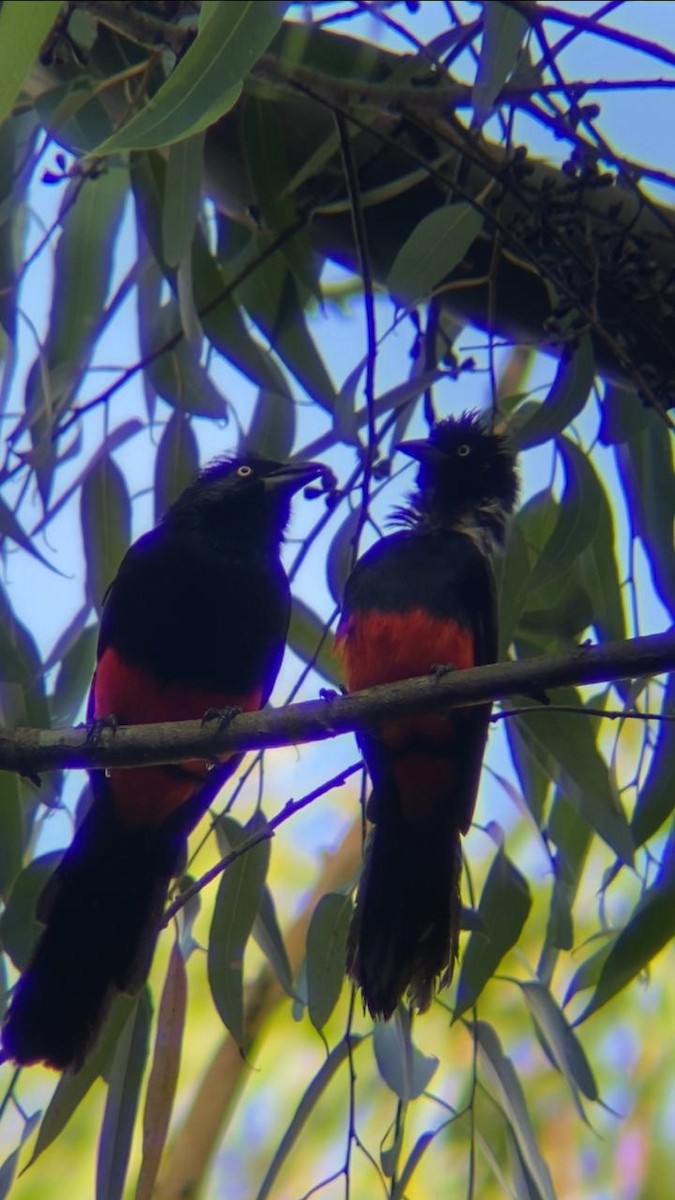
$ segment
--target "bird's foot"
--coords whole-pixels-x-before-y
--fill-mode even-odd
[[[201,720],[202,727],[215,721],[219,732],[227,728],[237,716],[241,715],[243,710],[238,706],[227,706],[222,708],[214,707],[209,708],[204,714]]]
[[[447,675],[455,671],[455,666],[451,663],[444,663],[446,664],[436,663],[431,665],[430,673],[434,676],[437,681],[439,681]]]
[[[119,723],[117,718],[113,713],[104,717],[93,718],[87,721],[85,726],[86,730],[86,741],[88,744],[99,745],[105,732],[109,730],[112,736],[116,733]]]

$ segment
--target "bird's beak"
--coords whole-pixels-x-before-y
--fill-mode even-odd
[[[331,470],[323,464],[309,461],[305,462],[296,462],[288,463],[266,474],[263,479],[265,491],[282,491],[291,494],[321,476],[325,487],[332,476]]]
[[[436,460],[441,457],[441,453],[438,448],[425,439],[411,440],[400,443],[395,446],[395,450],[399,451],[405,454],[419,462],[428,462]]]

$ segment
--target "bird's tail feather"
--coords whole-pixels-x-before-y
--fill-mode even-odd
[[[23,1065],[43,1060],[55,1069],[78,1069],[100,1030],[115,990],[133,993],[140,988],[149,970],[170,880],[175,871],[184,840],[170,829],[135,829],[121,822],[106,794],[98,796],[40,899],[37,917],[46,924],[31,959],[15,988],[3,1031],[3,1055]]]
[[[348,943],[347,971],[361,989],[365,1005],[373,1017],[388,1019],[405,995],[419,1012],[431,1005],[440,978],[449,983],[457,954],[461,912],[460,884],[461,858],[459,830],[449,817],[440,829],[438,821],[414,825],[405,820],[394,797],[391,803],[377,804],[378,818],[369,836]]]

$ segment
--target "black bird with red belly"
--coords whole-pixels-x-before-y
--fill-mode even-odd
[[[325,471],[316,463],[284,464],[252,456],[213,463],[201,472],[169,509],[160,524],[130,547],[107,594],[102,611],[96,670],[90,694],[90,717],[98,722],[112,716],[125,725],[202,718],[209,709],[257,710],[267,703],[282,660],[290,615],[289,585],[279,554],[293,493]],[[242,756],[233,755],[208,776],[204,762],[91,772],[93,803],[40,899],[37,918],[46,926],[14,991],[3,1029],[3,1056],[23,1065],[42,1060],[56,1069],[78,1069],[95,1040],[116,991],[135,993],[142,986],[150,967],[170,881],[183,859],[187,837],[221,784],[235,769]]]
[[[439,663],[463,669],[496,661],[498,644],[497,613],[492,554],[503,542],[508,517],[514,508],[518,487],[514,456],[505,438],[474,413],[436,423],[428,439],[404,443],[397,448],[419,461],[416,490],[393,518],[405,527],[375,543],[356,564],[346,584],[337,645],[349,691],[428,674]],[[467,833],[474,810],[491,708],[489,704],[462,710],[432,712],[385,721],[357,736],[373,783],[366,814],[372,823],[348,941],[348,972],[362,991],[364,1003],[373,1017],[388,1019],[404,997],[420,1012],[428,1008],[440,983],[449,983],[457,954],[461,915],[460,883],[461,865],[460,835]]]

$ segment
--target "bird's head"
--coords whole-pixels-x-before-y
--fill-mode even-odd
[[[419,462],[417,489],[410,498],[409,512],[413,523],[421,523],[440,528],[460,528],[482,534],[489,540],[502,542],[507,520],[514,508],[518,492],[518,479],[515,457],[504,435],[491,430],[483,418],[475,413],[466,413],[458,418],[451,418],[438,422],[433,428],[428,439],[403,442],[396,448]]]

